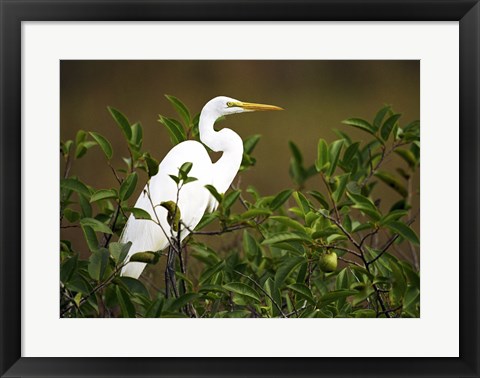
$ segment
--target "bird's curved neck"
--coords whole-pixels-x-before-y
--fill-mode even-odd
[[[199,124],[200,140],[208,147],[214,151],[223,153],[216,163],[213,164],[212,180],[212,184],[220,193],[224,193],[230,186],[240,167],[243,154],[243,142],[239,135],[229,129],[223,129],[218,132],[214,130],[214,124],[219,115],[207,114],[201,114]]]

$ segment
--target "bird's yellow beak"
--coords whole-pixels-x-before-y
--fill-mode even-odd
[[[233,106],[239,107],[247,111],[266,111],[281,110],[285,110],[282,108],[277,106],[264,104],[252,103],[244,102],[238,101],[240,102],[233,102],[232,105]]]

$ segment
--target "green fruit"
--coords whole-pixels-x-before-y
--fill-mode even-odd
[[[155,252],[149,251],[144,251],[146,252],[141,252],[133,254],[130,259],[129,261],[134,262],[141,262],[151,264],[155,264],[159,261],[160,255],[160,254]]]
[[[178,231],[180,222],[181,216],[180,208],[177,206],[175,202],[171,201],[160,202],[160,206],[164,207],[168,211],[167,220],[169,224],[172,228],[174,231]]]
[[[319,259],[319,266],[322,271],[327,273],[332,272],[336,270],[338,261],[337,258],[337,254],[334,252],[329,252],[322,254]]]

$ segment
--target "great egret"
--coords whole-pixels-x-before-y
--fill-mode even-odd
[[[189,234],[189,230],[193,230],[207,211],[214,211],[219,204],[204,186],[208,184],[213,185],[220,194],[227,191],[236,175],[241,164],[243,152],[243,142],[239,135],[232,130],[224,128],[219,131],[214,131],[214,123],[219,117],[237,113],[257,111],[283,110],[277,106],[244,102],[228,97],[220,96],[212,99],[202,109],[199,121],[200,140],[213,151],[223,153],[216,163],[212,162],[206,149],[201,143],[191,140],[185,141],[172,148],[160,164],[158,173],[152,177],[134,206],[147,211],[154,220],[158,220],[161,226],[150,220],[142,220],[130,215],[120,239],[122,243],[132,242],[126,261],[134,254],[138,252],[163,250],[178,237],[181,241]],[[181,227],[178,236],[177,231],[172,232],[168,219],[168,210],[159,204],[169,201],[177,204],[181,217],[181,222],[185,227]],[[169,175],[178,175],[180,167],[188,161],[193,164],[188,176],[198,179],[187,184],[179,191],[175,182]],[[138,262],[129,262],[122,270],[121,275],[138,278],[147,264]]]

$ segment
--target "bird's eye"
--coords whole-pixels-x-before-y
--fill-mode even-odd
[[[227,102],[227,106],[229,107],[233,107],[234,105],[234,103],[232,102]]]

